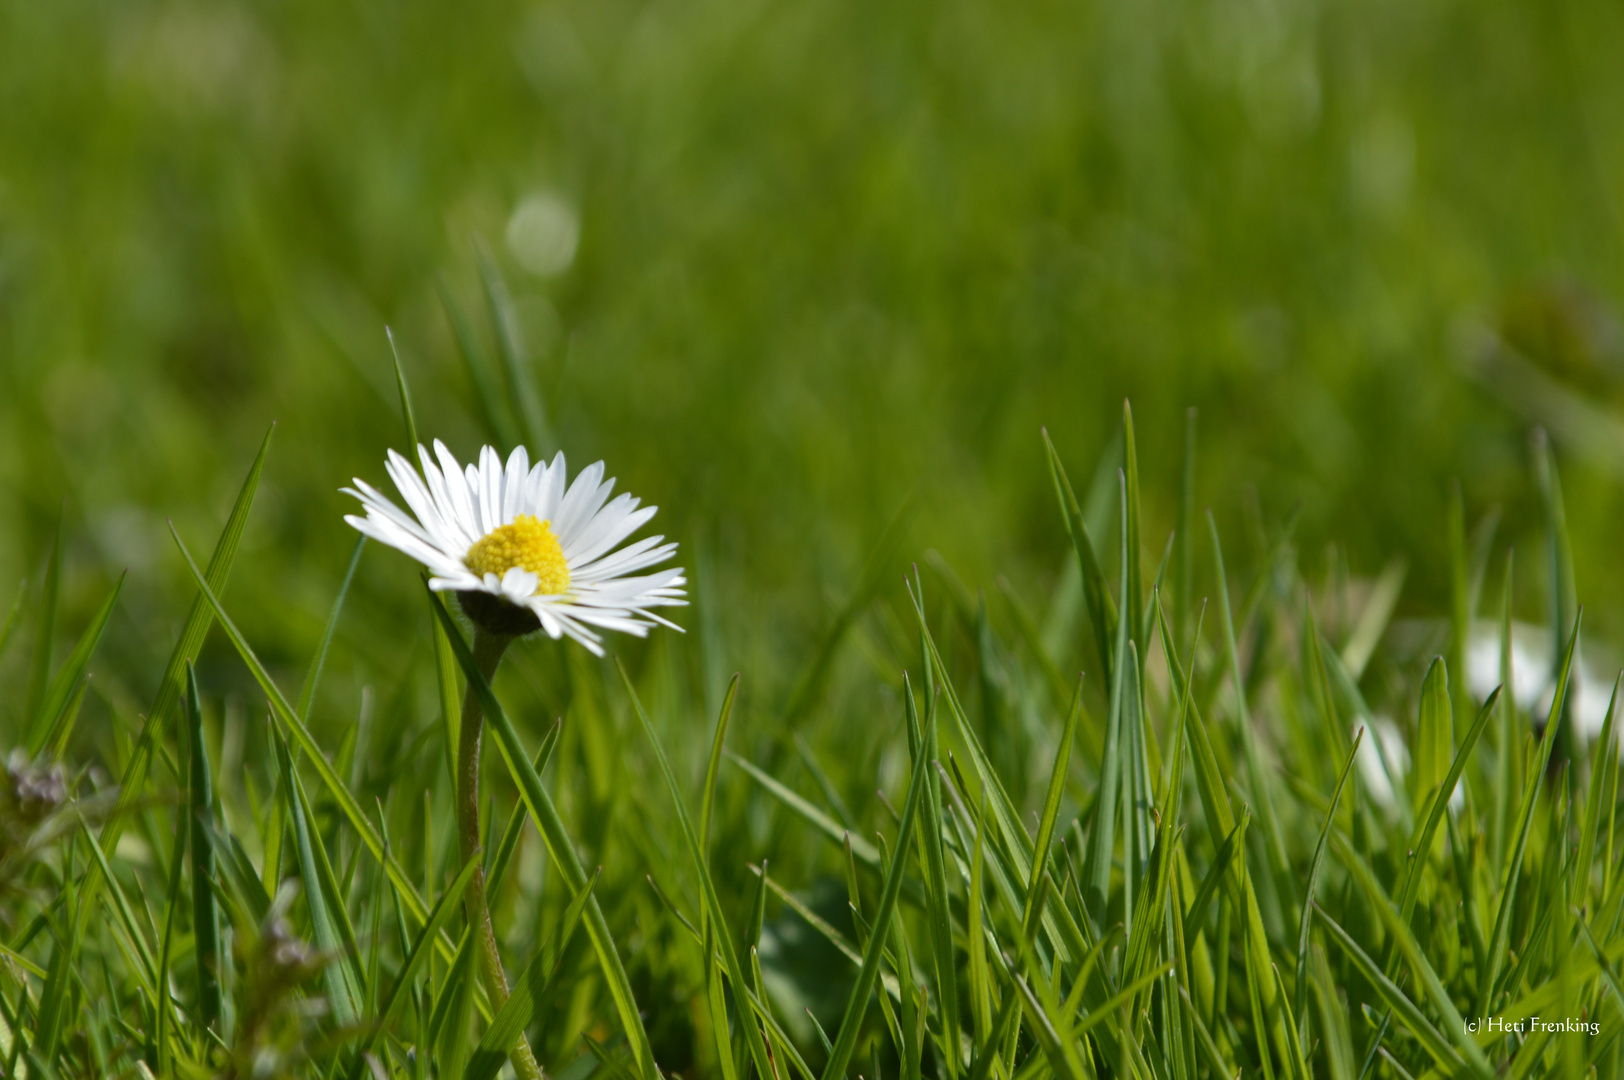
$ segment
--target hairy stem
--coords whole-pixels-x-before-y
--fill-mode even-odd
[[[467,686],[460,725],[457,776],[458,839],[463,865],[481,860],[479,818],[482,705],[472,684]],[[474,872],[463,894],[466,918],[475,931],[478,965],[494,1012],[500,1009],[510,996],[487,904],[483,866]],[[512,638],[475,628],[474,657],[480,673],[490,682]],[[545,1075],[537,1062],[525,1036],[521,1033],[509,1056],[520,1080],[545,1080]]]

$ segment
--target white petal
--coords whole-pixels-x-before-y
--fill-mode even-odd
[[[509,567],[501,579],[501,594],[513,603],[523,604],[536,593],[538,582],[538,575],[519,566]]]
[[[440,462],[447,498],[467,530],[477,539],[489,531],[483,528],[462,466],[440,440],[435,440],[434,447]]]
[[[552,528],[562,544],[569,544],[607,499],[615,481],[600,483],[605,467],[601,461],[589,466],[579,475],[566,492],[552,521]]]
[[[673,542],[657,546],[664,537],[656,536],[641,540],[576,571],[572,571],[572,582],[595,583],[607,581],[657,564],[671,557],[678,546]]]
[[[639,500],[624,493],[597,514],[563,550],[569,565],[587,565],[607,552],[648,521],[657,511],[656,506],[637,510]]]
[[[528,450],[521,445],[514,448],[508,460],[505,470],[500,518],[502,524],[511,523],[517,514],[523,512],[520,501],[530,468]]]

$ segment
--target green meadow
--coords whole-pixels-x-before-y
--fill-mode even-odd
[[[496,2],[488,4],[0,0],[0,1058],[0,1076],[22,1078],[628,1078],[1002,1080],[1624,1076],[1624,864],[1614,683],[1624,643],[1624,12],[1605,2],[1156,0],[1144,4]],[[430,593],[416,560],[347,526],[354,477],[395,497],[384,456],[441,438],[465,462],[486,445],[605,470],[658,514],[635,535],[675,540],[688,599],[644,638],[605,630],[605,657],[542,633],[514,639],[501,662],[454,592]]]

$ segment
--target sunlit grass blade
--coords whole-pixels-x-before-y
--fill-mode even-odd
[[[407,450],[408,456],[420,445],[420,441],[407,380],[403,368],[398,347],[391,328],[385,325],[385,333],[390,345],[397,392],[401,408],[407,441]]]
[[[282,788],[293,834],[315,944],[330,960],[321,969],[329,1006],[337,1023],[346,1026],[354,1022],[359,1014],[358,997],[346,974],[345,945],[339,935],[313,849],[313,832],[306,818],[303,800],[299,797],[293,763],[284,741],[278,737],[276,741],[277,760],[286,782]]]
[[[1112,653],[1113,629],[1118,621],[1117,611],[1096,555],[1084,521],[1084,516],[1057,452],[1045,428],[1043,435],[1051,476],[1060,505],[1067,532],[1075,551],[1081,573],[1085,600],[1100,659],[1102,676],[1107,686],[1112,685]]]

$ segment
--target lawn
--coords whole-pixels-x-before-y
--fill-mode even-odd
[[[1611,688],[1624,651],[1624,500],[1624,16],[1611,5],[1162,0],[1146,5],[583,4],[0,3],[0,749],[0,1074],[8,1076],[610,1076],[1039,1078],[1619,1076],[1624,901]],[[486,445],[605,474],[659,512],[636,534],[674,540],[687,601],[644,637],[605,631],[606,656],[544,633],[518,638],[495,669],[458,593],[426,591],[416,560],[347,526],[355,478],[394,496],[385,454],[440,439],[464,462]],[[476,916],[488,907],[504,990],[494,983]]]

